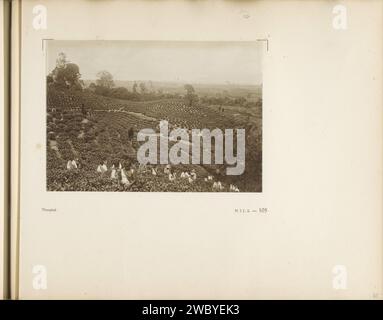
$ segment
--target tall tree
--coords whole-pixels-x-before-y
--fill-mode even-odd
[[[58,58],[56,60],[56,67],[59,68],[64,68],[65,66],[68,62],[66,54],[64,52],[60,52],[58,55]]]
[[[138,83],[134,82],[132,90],[133,90],[133,93],[137,93],[137,84]]]
[[[191,107],[198,101],[198,97],[195,93],[194,87],[193,86],[189,84],[185,84],[184,87],[184,88],[186,91],[185,98],[189,106],[190,107]]]
[[[96,80],[96,84],[99,86],[109,89],[113,88],[115,84],[114,83],[113,77],[111,73],[105,70],[98,72],[97,75],[98,79]]]
[[[145,83],[141,82],[139,85],[141,93],[141,94],[145,94],[147,90],[146,87]]]
[[[47,76],[47,80],[48,84],[53,84],[57,87],[62,88],[73,88],[77,90],[82,90],[83,84],[80,78],[81,76],[79,66],[76,64],[69,62],[67,58],[65,53],[61,52],[56,60],[56,65],[52,72]]]

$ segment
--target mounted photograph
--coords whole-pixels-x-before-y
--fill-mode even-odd
[[[265,50],[264,41],[208,42],[174,41],[88,41],[44,40],[46,55],[46,191],[170,192],[262,192],[262,57]]]

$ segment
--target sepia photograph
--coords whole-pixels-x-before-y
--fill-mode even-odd
[[[261,41],[242,42],[122,41],[89,41],[45,40],[46,58],[46,138],[46,191],[204,192],[262,192],[262,56],[265,44]]]
[[[249,311],[253,319],[259,311],[253,301],[278,300],[381,300],[383,296],[383,215],[383,107],[383,1],[371,0],[328,1],[192,0],[143,1],[139,0],[16,0],[4,2],[4,65],[3,240],[3,289],[5,300],[97,300],[128,300],[127,314],[131,313],[134,319],[161,315],[168,317],[235,315],[242,320]]]

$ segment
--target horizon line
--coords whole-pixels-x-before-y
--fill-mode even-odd
[[[262,86],[264,82],[257,84],[248,83],[242,82],[244,83],[238,82],[198,82],[194,81],[174,80],[158,80],[138,79],[133,80],[127,79],[124,80],[120,79],[113,79],[114,82],[118,81],[125,82],[138,82],[136,83],[143,82],[151,82],[156,83],[154,82],[163,83],[186,84],[208,85],[225,85],[252,86]],[[84,81],[90,81],[94,82],[98,79],[81,79]]]

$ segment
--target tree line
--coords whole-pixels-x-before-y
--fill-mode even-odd
[[[161,90],[154,91],[149,89],[146,83],[142,82],[138,83],[134,82],[130,91],[127,87],[117,86],[116,87],[112,74],[105,70],[98,72],[96,81],[91,83],[87,87],[81,77],[80,69],[78,65],[69,61],[65,53],[59,53],[55,67],[47,76],[47,86],[53,86],[57,89],[65,90],[86,91],[92,92],[98,95],[125,100],[143,101],[150,100],[155,100],[165,98],[184,98],[180,93],[165,93]],[[193,103],[196,99],[188,86],[185,86],[187,98],[190,98]]]
[[[111,73],[105,70],[98,72],[96,81],[91,83],[87,87],[81,77],[80,69],[78,65],[69,61],[65,53],[59,53],[55,67],[47,76],[47,86],[53,86],[58,89],[65,90],[65,89],[79,91],[88,91],[98,95],[125,100],[143,101],[158,100],[156,99],[184,98],[188,106],[192,107],[198,103],[209,105],[234,106],[239,106],[250,107],[262,105],[262,100],[260,99],[256,102],[250,101],[243,97],[231,97],[227,94],[217,97],[207,96],[199,97],[196,93],[194,87],[190,84],[184,84],[185,94],[183,95],[176,93],[165,93],[160,89],[156,91],[148,87],[146,83],[142,82],[134,82],[130,91],[127,87],[116,86],[115,82]]]
[[[113,77],[111,73],[105,70],[104,70],[97,73],[97,78],[95,82],[90,83],[88,87],[84,90],[90,91],[96,94],[108,97],[126,100],[143,101],[155,100],[165,98],[182,98],[181,94],[173,94],[165,93],[161,90],[155,91],[149,88],[145,82],[134,82],[130,91],[127,87],[117,86],[116,87]]]

